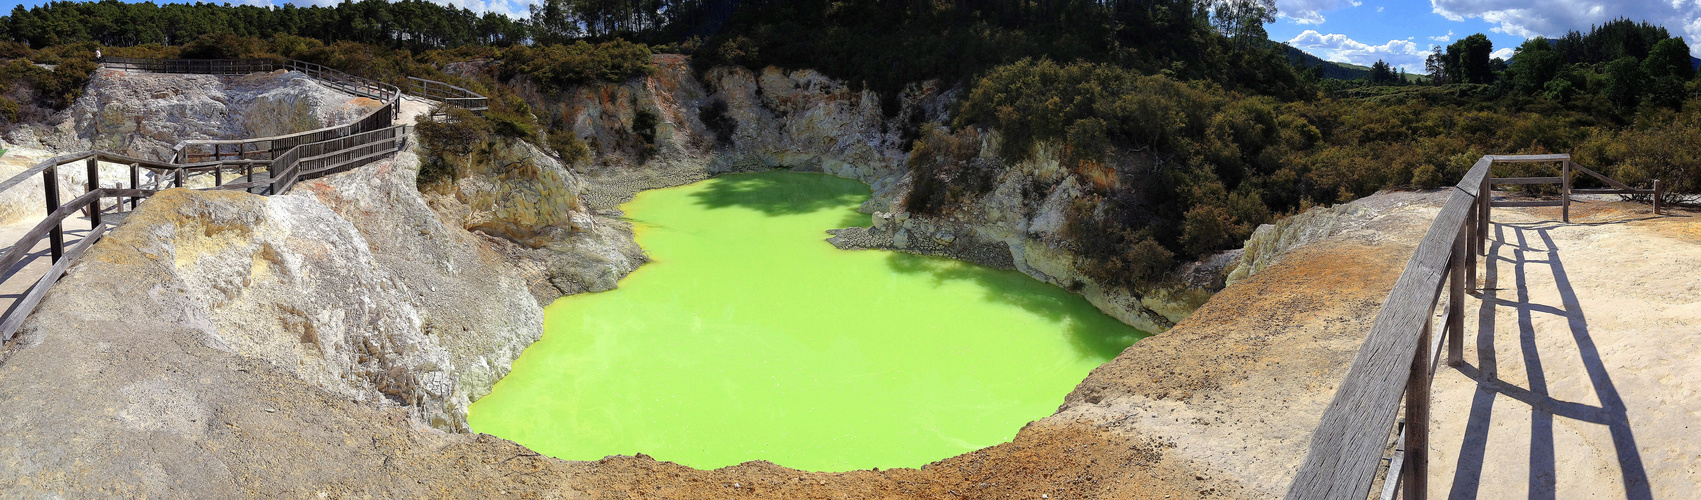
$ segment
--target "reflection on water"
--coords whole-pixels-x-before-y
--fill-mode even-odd
[[[529,348],[491,394],[474,405],[469,420],[475,430],[509,438],[545,454],[578,461],[638,452],[702,469],[760,459],[810,471],[915,466],[1007,440],[1025,423],[1050,414],[1086,373],[1144,335],[1102,314],[1081,298],[1022,275],[938,258],[874,251],[839,251],[823,241],[825,229],[869,223],[853,209],[869,196],[865,184],[824,175],[772,172],[720,177],[689,186],[642,193],[623,208],[642,229],[638,240],[655,261],[623,280],[616,291],[562,298],[546,310],[545,337]]]

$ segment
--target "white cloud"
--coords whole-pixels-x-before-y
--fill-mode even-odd
[[[1310,24],[1322,24],[1327,20],[1322,16],[1323,11],[1335,10],[1348,7],[1356,7],[1362,5],[1362,1],[1352,0],[1277,0],[1277,8],[1279,16],[1293,20],[1297,24],[1305,25]]]
[[[1451,41],[1455,33],[1451,29],[1446,35],[1436,36],[1429,37],[1430,40],[1438,42],[1446,42]]]
[[[1515,53],[1515,49],[1510,47],[1506,47],[1495,50],[1490,54],[1490,59],[1499,58],[1505,60],[1510,59]]]
[[[1322,34],[1313,30],[1307,30],[1286,43],[1316,55],[1326,60],[1368,66],[1380,59],[1396,67],[1406,68],[1407,72],[1421,72],[1425,57],[1429,54],[1428,47],[1421,48],[1412,40],[1392,40],[1380,45],[1372,45],[1354,40],[1343,34]]]
[[[1492,31],[1525,38],[1537,36],[1558,37],[1571,30],[1586,31],[1591,27],[1621,17],[1663,26],[1690,41],[1701,40],[1701,1],[1691,0],[1430,0],[1433,12],[1453,21],[1462,21],[1468,18],[1477,18],[1495,25]],[[1691,43],[1691,51],[1701,56],[1701,43]]]

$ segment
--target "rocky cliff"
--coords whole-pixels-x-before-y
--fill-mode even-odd
[[[875,215],[875,227],[842,229],[830,241],[844,249],[877,248],[946,256],[1020,272],[1082,294],[1104,312],[1141,329],[1160,333],[1188,314],[1219,288],[1228,261],[1193,267],[1206,278],[1197,286],[1180,283],[1136,292],[1095,282],[1081,272],[1082,261],[1063,234],[1063,212],[1086,193],[1083,180],[1059,167],[1057,159],[1044,148],[1036,158],[1005,167],[994,153],[998,134],[984,134],[978,155],[1004,172],[991,192],[943,217],[905,213],[900,203],[912,187],[905,144],[928,123],[943,124],[956,91],[928,81],[912,85],[898,99],[895,111],[883,108],[880,96],[809,70],[713,68],[697,76],[684,56],[657,55],[655,74],[618,85],[588,86],[553,95],[531,92],[529,98],[540,112],[559,114],[579,136],[603,152],[590,164],[577,167],[586,183],[585,202],[591,210],[611,214],[637,191],[686,184],[720,173],[782,169],[826,173],[869,183],[873,197],[861,209]],[[614,145],[633,140],[631,129],[639,112],[651,112],[661,119],[653,156],[628,154]],[[1040,195],[1041,203],[1029,203],[1025,191],[1038,178],[1053,187]]]
[[[283,71],[234,76],[134,73],[101,68],[93,74],[83,96],[45,124],[20,128],[10,133],[6,141],[16,144],[67,152],[101,149],[139,158],[170,161],[176,142],[189,139],[234,139],[280,135],[348,123],[383,104],[367,98],[354,97],[323,86],[302,73]]]

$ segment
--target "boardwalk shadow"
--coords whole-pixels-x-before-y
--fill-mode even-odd
[[[1534,499],[1555,499],[1557,477],[1554,441],[1554,416],[1608,427],[1628,499],[1652,499],[1646,472],[1622,401],[1588,330],[1588,321],[1566,272],[1561,255],[1550,234],[1555,224],[1536,224],[1495,224],[1495,238],[1490,238],[1478,318],[1477,365],[1463,364],[1458,370],[1478,383],[1472,402],[1449,498],[1462,499],[1477,498],[1485,461],[1496,396],[1504,396],[1529,407],[1531,414],[1528,497]],[[1549,396],[1548,379],[1538,347],[1533,317],[1538,314],[1563,317],[1601,407],[1559,400]],[[1500,379],[1495,349],[1496,315],[1499,308],[1513,308],[1518,314],[1518,337],[1528,388]],[[1561,301],[1560,307],[1535,303],[1530,298],[1528,276],[1542,272],[1551,273]],[[1501,279],[1510,278],[1512,287],[1502,289]],[[1502,266],[1510,266],[1509,276],[1503,276]],[[1499,255],[1509,250],[1511,257]]]

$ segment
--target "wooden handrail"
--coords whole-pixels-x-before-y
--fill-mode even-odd
[[[1388,473],[1383,498],[1389,498],[1398,483],[1404,498],[1427,498],[1427,471],[1429,386],[1440,347],[1446,344],[1448,365],[1462,364],[1464,290],[1476,287],[1476,256],[1486,254],[1486,237],[1493,206],[1560,206],[1568,223],[1571,168],[1600,176],[1573,163],[1568,155],[1491,155],[1480,158],[1453,189],[1394,285],[1313,434],[1307,453],[1287,492],[1286,498],[1363,500],[1369,493],[1403,398],[1406,410],[1405,427],[1400,433],[1401,445]],[[1562,200],[1549,202],[1495,202],[1490,199],[1492,184],[1561,183]],[[1492,169],[1494,163],[1561,162],[1561,177],[1494,179]],[[1431,341],[1434,312],[1445,286],[1449,296],[1441,338]],[[1659,183],[1651,190],[1628,190],[1655,194],[1655,213],[1659,213]]]
[[[174,147],[180,161],[189,157],[182,152],[198,143],[241,144],[240,149],[263,142],[274,148],[287,145],[274,157],[260,160],[215,158],[205,162],[159,162],[103,151],[90,151],[61,155],[41,162],[1,182],[0,192],[16,187],[35,175],[42,175],[48,215],[0,257],[0,272],[10,272],[42,239],[51,239],[54,265],[0,321],[0,343],[10,340],[50,287],[61,277],[72,261],[103,235],[106,229],[101,217],[101,198],[115,198],[129,198],[133,210],[140,199],[156,194],[159,189],[141,189],[139,171],[144,168],[157,173],[155,186],[168,175],[179,188],[190,175],[213,175],[213,189],[253,189],[268,186],[264,194],[283,194],[300,179],[325,175],[362,165],[405,148],[406,125],[392,125],[402,94],[396,87],[351,76],[313,64],[296,61],[250,60],[220,61],[145,60],[125,58],[105,58],[101,64],[127,69],[204,73],[269,70],[281,67],[300,70],[315,78],[333,77],[331,86],[358,96],[363,93],[385,97],[388,103],[350,124],[283,136],[229,141],[182,141]],[[87,162],[87,191],[67,204],[59,204],[58,167],[80,161]],[[91,232],[68,252],[63,249],[63,222],[83,209],[90,211]],[[98,165],[101,161],[129,165],[129,188],[101,189]],[[224,183],[227,168],[248,175],[246,182]],[[257,167],[266,167],[270,179],[255,182],[251,176]]]
[[[480,94],[464,88],[441,82],[413,77],[409,77],[410,89],[414,95],[445,104],[464,108],[474,111],[484,111],[488,109],[488,98]]]

